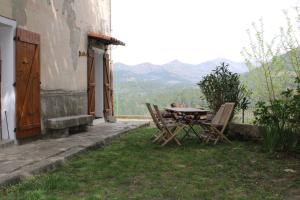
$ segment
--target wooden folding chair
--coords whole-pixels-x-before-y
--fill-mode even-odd
[[[153,136],[152,138],[154,143],[155,142],[161,139],[163,139],[163,133],[164,131],[162,126],[159,122],[157,118],[157,116],[154,112],[152,108],[150,103],[146,103],[147,108],[150,114],[155,125],[158,130]]]
[[[159,142],[164,141],[166,140],[164,136],[165,131],[162,125],[162,124],[158,118],[158,116],[156,112],[155,113],[150,103],[146,103],[147,108],[155,125],[158,130],[153,136],[152,138],[151,138],[153,142]],[[170,119],[172,118],[168,118],[165,120],[169,128],[172,129],[176,127],[175,120]]]
[[[208,142],[213,139],[215,145],[219,140],[225,140],[226,142],[231,143],[231,141],[223,134],[226,129],[233,113],[235,105],[235,103],[224,103],[220,108],[214,117],[211,122],[207,122],[199,121],[199,124],[204,130],[207,135],[205,141]]]
[[[180,141],[176,138],[177,135],[186,125],[176,122],[174,123],[170,126],[162,116],[159,109],[157,105],[154,105],[154,108],[156,112],[157,116],[157,118],[162,128],[162,132],[161,133],[160,138],[163,138],[164,141],[163,142],[161,145],[161,146],[165,146],[167,144],[171,141],[175,141],[179,146],[181,145]]]

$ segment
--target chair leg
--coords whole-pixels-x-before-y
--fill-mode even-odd
[[[181,144],[179,140],[175,137],[174,138],[174,139],[177,144],[177,145],[181,146]]]
[[[224,140],[230,144],[232,144],[232,142],[221,132],[217,129],[215,127],[214,131],[217,136],[218,141],[220,139]]]
[[[166,133],[164,130],[159,130],[155,135],[155,137],[152,142],[155,143],[155,142],[159,142],[159,140],[167,141],[166,140],[166,138],[164,137]],[[175,130],[176,127],[175,127],[173,128],[171,129],[174,130]]]
[[[161,134],[161,131],[159,129],[151,138],[151,140],[153,140],[157,139],[157,136],[158,138]]]
[[[172,131],[172,132],[177,134],[178,133],[179,133],[182,128],[184,131],[186,126],[185,125],[183,126],[178,126],[173,130]],[[181,143],[180,140],[179,140],[175,137],[174,136],[174,140],[180,147]],[[179,128],[178,129],[178,130],[175,129]]]
[[[222,133],[222,138],[228,142],[230,144],[232,144],[232,142],[223,134]]]
[[[163,141],[164,139],[163,135],[164,137],[164,132],[161,132],[160,135],[157,136],[152,142],[154,143],[162,139]]]
[[[214,140],[214,144],[215,146],[218,142],[220,137],[217,137],[215,141]]]
[[[172,133],[170,133],[170,137],[162,144],[161,143],[162,148],[164,146],[172,140],[175,140],[178,145],[180,146],[182,144],[176,139],[178,138],[174,139],[179,131],[184,127],[179,127],[178,129],[174,129],[176,130]]]

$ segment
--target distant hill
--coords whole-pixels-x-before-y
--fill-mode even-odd
[[[136,65],[128,65],[120,63],[115,63],[113,68],[114,76],[115,106],[117,115],[144,115],[148,114],[145,105],[146,101],[157,104],[162,107],[168,106],[173,102],[183,103],[189,106],[197,107],[206,105],[206,103],[201,97],[201,93],[196,83],[200,81],[202,77],[210,73],[214,68],[222,62],[229,63],[231,72],[244,73],[249,70],[245,64],[219,58],[196,65],[181,62],[177,60],[161,65],[157,65],[149,63],[144,63]]]
[[[114,72],[118,82],[142,82],[153,81],[162,83],[172,85],[179,83],[190,83],[194,84],[200,81],[202,77],[208,74],[218,65],[222,62],[229,63],[231,72],[240,73],[244,73],[248,71],[247,66],[243,63],[236,62],[226,59],[219,58],[213,60],[194,65],[194,64],[183,63],[183,62],[177,60],[161,65],[157,65],[149,63],[144,63],[136,65],[128,65],[121,63],[114,63]]]

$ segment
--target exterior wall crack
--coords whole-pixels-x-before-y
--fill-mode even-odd
[[[78,53],[80,44],[81,30],[76,24],[76,13],[74,7],[74,1],[76,0],[64,0],[62,12],[62,14],[66,16],[67,20],[67,22],[70,32],[70,40],[69,42],[72,54],[72,60],[74,69],[76,70],[78,65]]]
[[[27,0],[12,0],[13,4],[11,5],[13,5],[12,12],[13,17],[18,23],[18,25],[25,26],[26,26],[27,22],[26,8]]]

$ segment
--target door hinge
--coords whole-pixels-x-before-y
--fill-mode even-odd
[[[14,81],[13,86],[16,87],[16,82],[15,83]]]
[[[14,128],[14,132],[16,132],[16,128]]]

